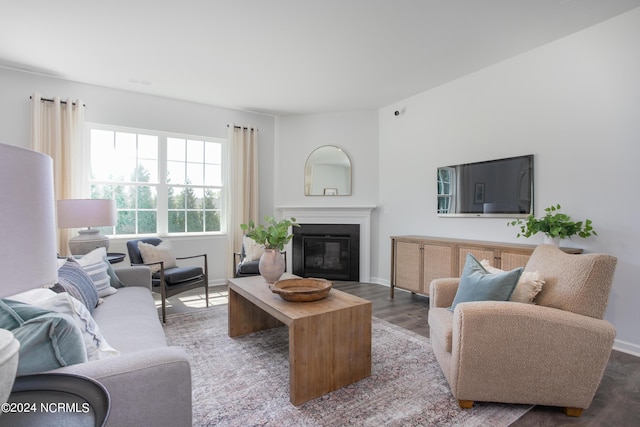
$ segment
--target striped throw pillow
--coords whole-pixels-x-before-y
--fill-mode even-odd
[[[88,275],[96,288],[99,297],[105,297],[118,291],[111,286],[111,279],[108,273],[108,263],[106,260],[106,250],[104,247],[100,247],[77,259],[78,263]]]

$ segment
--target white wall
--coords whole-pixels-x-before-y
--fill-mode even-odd
[[[34,92],[40,92],[44,97],[81,98],[86,105],[85,121],[113,125],[205,136],[227,138],[227,122],[259,127],[261,193],[260,208],[262,212],[273,212],[274,136],[275,118],[269,115],[257,114],[117,90],[83,84],[0,68],[0,91],[2,98],[0,105],[0,143],[29,147],[30,141],[30,95]],[[210,282],[215,283],[225,283],[225,266],[232,261],[226,259],[226,235],[213,237],[171,238],[176,254],[191,254],[208,253]],[[126,253],[126,240],[113,239],[109,251]]]
[[[282,116],[276,119],[276,143],[275,206],[294,205],[339,206],[372,205],[377,201],[378,140],[377,127],[378,115],[376,111],[355,111],[338,113]],[[325,145],[332,145],[340,147],[348,154],[352,164],[352,196],[304,196],[304,169],[307,158],[315,149]]]
[[[639,185],[640,97],[640,8],[621,16],[440,87],[414,96],[380,110],[380,196],[379,237],[374,253],[372,276],[382,283],[389,283],[390,235],[417,234],[536,244],[541,243],[542,235],[525,240],[516,239],[516,229],[506,226],[506,219],[468,218],[440,218],[436,216],[436,167],[525,154],[535,154],[535,210],[538,217],[551,204],[560,203],[564,211],[576,219],[592,218],[599,237],[564,241],[562,245],[580,247],[587,252],[606,252],[619,258],[606,317],[618,329],[617,347],[640,355],[640,334],[636,315],[640,297],[637,274],[640,269],[638,213],[640,209]],[[405,111],[394,117],[394,110]]]

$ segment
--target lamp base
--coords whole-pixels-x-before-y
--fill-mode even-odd
[[[6,403],[11,393],[12,387],[15,379],[18,366],[18,359],[20,344],[14,337],[14,336],[9,330],[0,329],[0,404]]]
[[[109,238],[101,234],[99,230],[90,228],[88,229],[80,230],[78,235],[69,240],[69,248],[73,256],[84,255],[99,247],[105,247],[108,251],[109,245]]]

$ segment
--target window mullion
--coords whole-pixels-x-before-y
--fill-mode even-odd
[[[167,136],[163,134],[157,136],[159,137],[158,166],[158,178],[157,201],[157,231],[159,235],[164,236],[168,234],[168,186],[166,181],[167,173]]]

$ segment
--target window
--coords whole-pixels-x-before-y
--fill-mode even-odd
[[[88,128],[90,143],[90,177],[91,197],[116,199],[118,222],[115,227],[104,227],[103,233],[113,235],[166,234],[187,233],[219,233],[223,230],[222,197],[225,191],[223,176],[223,156],[226,144],[224,139],[171,134],[146,130],[120,128],[91,124]]]
[[[454,204],[455,172],[454,168],[448,167],[441,168],[438,168],[437,175],[437,189],[438,199],[437,214],[446,214],[455,211],[453,204]]]

